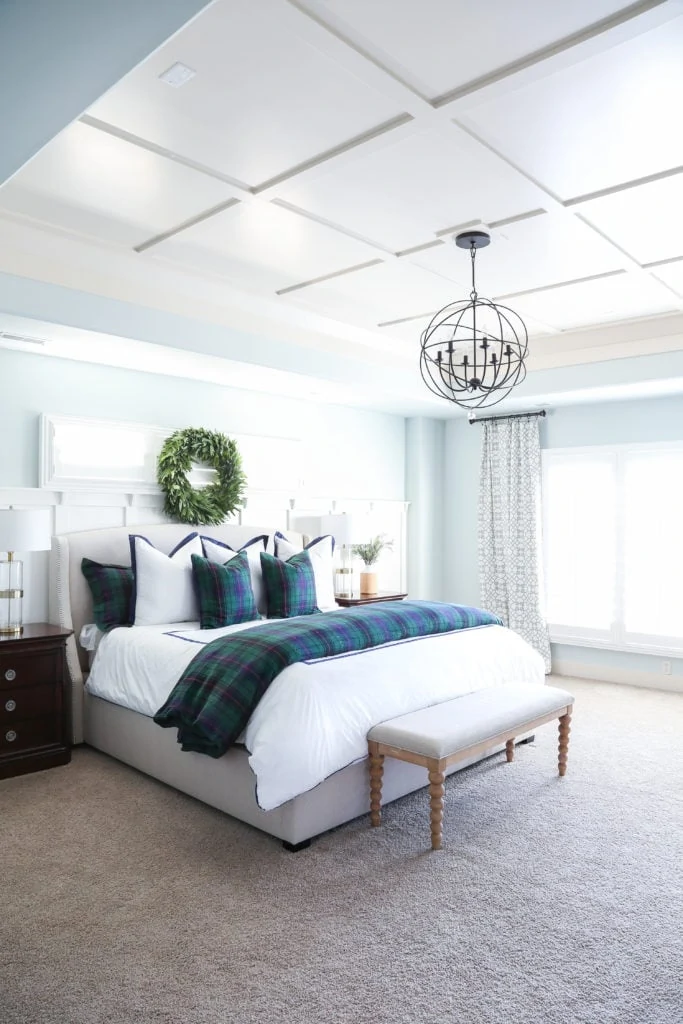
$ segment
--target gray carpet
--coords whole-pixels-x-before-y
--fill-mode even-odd
[[[556,778],[556,729],[547,725],[508,767],[500,756],[458,774],[448,781],[444,851],[428,853],[427,801],[423,791],[389,806],[379,831],[362,818],[316,841],[310,850],[295,855],[284,852],[277,842],[89,749],[76,750],[72,765],[0,783],[0,1020],[5,1024],[160,1024],[250,1024],[280,1021],[290,1024],[500,1024],[679,1024],[683,1020],[681,920],[683,696],[601,684],[571,683],[578,697],[566,779]]]

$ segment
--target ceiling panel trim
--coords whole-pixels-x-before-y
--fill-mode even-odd
[[[642,0],[552,44],[455,89],[434,98],[431,103],[434,109],[439,109],[500,82],[530,68],[543,64],[551,58],[570,51],[578,45],[588,42],[645,14],[652,10],[665,5],[669,0]]]
[[[206,165],[183,156],[155,143],[88,114],[84,114],[79,120],[83,124],[163,157],[222,182],[243,193],[251,194],[253,190],[249,185]]]
[[[410,111],[416,113],[431,107],[430,99],[381,61],[339,27],[333,15],[327,10],[323,16],[313,5],[302,0],[286,0],[287,5],[303,18],[296,24],[295,30],[301,33],[315,45],[323,46],[328,55],[342,62],[352,73],[359,75],[369,85],[398,100]]]
[[[603,198],[645,185],[683,174],[683,166],[678,166],[673,168],[658,172],[635,179],[576,197],[564,201],[563,205],[568,208],[591,202],[597,199]]]
[[[496,147],[485,140],[468,124],[460,120],[452,119],[452,123],[461,129],[510,167],[522,175],[543,193],[546,198],[548,207],[545,212],[550,216],[575,218],[614,248],[614,252],[619,254],[623,270],[631,274],[634,278],[645,279],[651,281],[656,280],[658,284],[662,283],[650,273],[629,253],[577,211],[567,208],[559,197]],[[680,295],[671,288],[666,286],[670,294],[675,297],[675,305],[683,310],[683,303]]]
[[[315,214],[285,200],[277,198],[269,200],[271,204],[310,221],[333,230],[354,240],[373,247],[389,256],[394,255],[389,248],[375,241],[342,226],[330,220]]]
[[[547,214],[546,210],[542,208],[538,208],[530,211],[498,220],[491,221],[488,226],[492,229],[497,229],[536,218]]]
[[[382,264],[384,260],[378,258],[318,277],[283,288],[276,291],[276,295],[283,295],[309,287],[323,282]]]
[[[437,238],[441,239],[460,232],[472,229],[483,229],[488,226],[480,219],[474,219],[469,221],[460,223],[443,229],[438,230],[435,234]]]
[[[135,252],[142,253],[180,233],[205,221],[225,211],[241,204],[239,199],[231,198],[212,207],[190,218],[171,228],[148,239],[133,248]]]
[[[299,177],[305,172],[317,168],[321,165],[337,157],[353,151],[369,142],[394,131],[414,121],[414,117],[407,113],[403,113],[379,125],[317,155],[291,168],[256,186],[251,190],[254,195],[258,195],[295,177]]]
[[[545,292],[598,280],[603,280],[623,275],[628,272],[624,269],[616,270],[558,282],[529,289],[498,295],[495,297],[495,301],[502,300],[513,299]]]
[[[396,319],[381,322],[377,324],[377,328],[384,328],[425,319],[428,317],[433,317],[437,311],[435,309],[422,313]]]
[[[400,258],[411,255],[444,245],[444,243],[440,238],[435,240],[410,247],[406,249],[397,251],[394,255],[398,258]]]
[[[677,304],[679,308],[683,308],[680,295],[675,289],[659,278],[649,272],[648,269],[640,265],[631,254],[593,223],[588,221],[582,214],[577,213],[576,218],[594,231],[595,233],[608,242],[618,251],[627,257],[634,264],[639,274],[647,278],[653,279],[666,288],[670,295],[674,296]]]
[[[683,256],[678,256],[676,257],[671,257],[666,259],[650,262],[643,265],[645,269],[649,269],[676,264],[682,262],[683,262]]]

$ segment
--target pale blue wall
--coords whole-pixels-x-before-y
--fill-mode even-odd
[[[406,419],[406,500],[410,502],[408,513],[408,543],[407,576],[410,596],[418,599],[439,600],[444,595],[443,562],[440,553],[444,511],[443,473],[445,421],[424,417]]]
[[[477,606],[480,602],[477,543],[478,489],[481,427],[469,424],[465,418],[446,422],[444,449],[445,462],[444,473],[444,594],[446,599],[458,603]]]
[[[38,486],[39,414],[64,414],[139,422],[172,427],[196,425],[227,431],[285,437],[300,437],[304,440],[305,476],[309,493],[326,496],[404,500],[405,442],[403,417],[314,403],[186,380],[0,349],[0,486]],[[293,479],[300,475],[293,467]]]
[[[575,446],[683,440],[683,395],[660,398],[564,407],[551,411],[541,423],[541,443],[544,448],[571,447]]]
[[[478,485],[481,428],[462,419],[448,421],[446,425],[444,487],[445,512],[444,533],[446,540],[445,567],[445,599],[463,603],[480,603],[477,548],[477,519]],[[541,443],[544,448],[553,448],[592,445],[683,440],[683,397],[673,397],[569,406],[551,410],[541,424]],[[644,672],[659,672],[661,659],[650,656],[575,647],[568,645],[553,645],[553,655],[564,660]],[[683,658],[672,662],[672,674],[683,675]]]

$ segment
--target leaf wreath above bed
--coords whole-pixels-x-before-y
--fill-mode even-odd
[[[157,467],[157,480],[165,495],[164,512],[175,520],[192,525],[219,525],[243,503],[246,480],[236,442],[222,433],[201,428],[187,428],[174,432],[165,442],[159,455]],[[193,463],[204,463],[217,471],[217,481],[201,489],[192,487],[188,479]]]

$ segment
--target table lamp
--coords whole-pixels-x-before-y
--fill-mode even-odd
[[[51,513],[49,509],[0,509],[0,551],[6,552],[7,557],[0,561],[0,636],[20,636],[23,630],[23,562],[15,557],[15,552],[39,551],[51,549]]]
[[[351,596],[353,592],[353,571],[352,538],[354,529],[352,516],[345,513],[332,513],[324,515],[297,517],[295,521],[296,528],[309,536],[332,535],[335,539],[334,591],[337,596]]]

